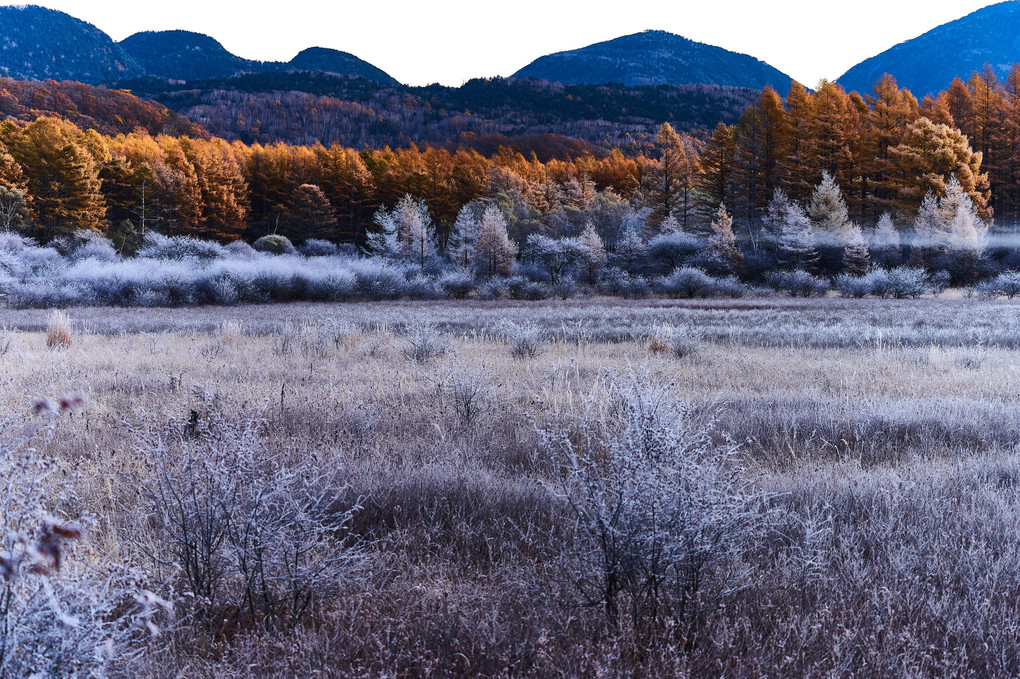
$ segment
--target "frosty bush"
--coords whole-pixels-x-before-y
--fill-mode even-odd
[[[666,353],[678,359],[684,359],[697,353],[701,343],[701,337],[699,333],[690,328],[680,327],[669,324],[662,324],[653,327],[650,340],[650,348],[653,353]]]
[[[828,281],[814,276],[804,271],[796,270],[794,271],[777,271],[769,272],[766,276],[766,281],[770,287],[779,292],[785,292],[795,297],[804,297],[823,296],[831,289]]]
[[[978,287],[979,293],[983,296],[992,298],[1002,296],[1012,300],[1020,294],[1020,272],[1013,271],[1009,271],[1001,274],[990,280],[983,283]]]
[[[544,448],[561,463],[562,475],[552,489],[566,502],[574,518],[576,536],[560,558],[564,574],[580,596],[579,603],[602,608],[609,628],[620,629],[625,615],[638,633],[673,625],[685,630],[696,612],[699,591],[716,563],[724,559],[730,546],[741,542],[760,514],[732,444],[713,442],[713,424],[673,398],[669,386],[654,385],[648,374],[631,372],[623,376],[605,374],[600,389],[579,394],[579,412],[568,416],[568,425],[539,429]]]
[[[417,364],[425,364],[449,352],[449,347],[439,329],[431,323],[417,318],[409,324],[405,330],[404,335],[405,346],[402,352],[407,360]]]
[[[517,323],[510,321],[503,321],[496,328],[496,334],[500,337],[509,345],[511,355],[518,359],[533,359],[540,354],[545,343],[545,336],[539,327],[532,323]]]
[[[855,276],[846,273],[838,275],[833,283],[835,287],[841,296],[851,298],[864,298],[873,292],[874,287],[872,277],[868,275],[862,276]]]
[[[899,299],[920,297],[925,293],[928,287],[928,282],[925,269],[905,267],[899,267],[888,270],[877,270],[869,274],[873,284],[873,293],[883,298],[888,297]]]
[[[222,258],[225,254],[224,248],[217,243],[183,236],[168,237],[154,232],[148,232],[138,253],[138,257],[145,259],[178,260],[212,260]]]
[[[447,273],[439,280],[439,284],[442,288],[448,297],[456,299],[466,299],[475,288],[474,277],[467,272],[459,271],[452,271]]]
[[[484,300],[496,300],[506,298],[511,294],[506,284],[505,280],[498,278],[492,278],[477,287],[477,292],[478,298]]]
[[[148,469],[138,493],[140,528],[135,547],[161,576],[176,578],[179,586],[192,595],[193,614],[210,619],[230,618],[250,624],[269,624],[278,619],[293,621],[304,619],[348,584],[362,558],[361,548],[345,529],[358,507],[337,501],[347,486],[340,466],[313,456],[284,457],[283,453],[266,451],[262,443],[267,422],[257,416],[232,421],[221,414],[217,400],[204,395],[201,410],[194,410],[188,421],[139,434],[138,448]]]
[[[528,300],[533,301],[545,299],[549,297],[549,290],[542,284],[522,276],[516,276],[506,279],[506,285],[510,298],[518,300]]]
[[[326,257],[338,255],[338,247],[332,242],[320,239],[308,239],[297,249],[304,257]]]

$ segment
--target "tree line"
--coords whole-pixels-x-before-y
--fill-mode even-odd
[[[140,128],[129,134],[106,135],[54,116],[0,123],[0,229],[23,231],[46,242],[62,233],[86,229],[106,234],[127,253],[150,231],[224,241],[278,234],[295,241],[319,239],[363,245],[380,230],[374,215],[409,195],[421,201],[434,221],[438,247],[446,250],[462,207],[480,199],[501,203],[510,223],[510,237],[520,249],[531,235],[575,237],[592,221],[611,252],[619,239],[621,223],[601,224],[628,211],[643,211],[642,235],[648,239],[665,230],[709,234],[724,205],[737,241],[755,251],[778,221],[773,208],[779,195],[794,205],[808,202],[819,186],[830,182],[846,205],[846,222],[871,234],[882,223],[898,232],[913,227],[925,200],[941,200],[954,190],[966,197],[982,227],[995,215],[1002,226],[1020,211],[1020,73],[1018,66],[1002,84],[989,69],[920,102],[886,75],[867,96],[844,92],[837,84],[824,82],[813,92],[795,83],[785,99],[768,87],[732,127],[721,124],[709,135],[696,136],[662,124],[650,153],[626,154],[619,149],[543,161],[503,147],[487,157],[474,150],[416,146],[357,150],[339,145],[247,144],[211,137],[151,133]]]

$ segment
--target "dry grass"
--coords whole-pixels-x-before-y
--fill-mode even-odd
[[[63,352],[46,352],[47,320],[38,312],[0,312],[0,324],[14,329],[0,391],[0,409],[18,413],[29,407],[25,394],[83,393],[89,405],[57,427],[51,447],[67,465],[72,501],[64,511],[97,516],[94,559],[131,555],[139,530],[137,495],[148,474],[138,433],[168,426],[185,434],[207,422],[263,418],[258,443],[264,454],[289,466],[306,459],[338,476],[335,507],[361,506],[345,526],[364,554],[370,576],[353,580],[315,608],[311,620],[271,628],[240,616],[221,628],[206,622],[181,627],[138,673],[155,677],[411,676],[785,676],[789,677],[1010,676],[1020,658],[1020,454],[1019,332],[1015,305],[952,300],[898,301],[825,299],[678,303],[662,302],[323,305],[161,311],[71,310],[75,327],[85,328]],[[715,419],[714,443],[735,442],[744,480],[770,499],[761,521],[726,544],[726,557],[708,562],[684,626],[650,626],[638,611],[624,611],[615,631],[600,610],[581,606],[561,566],[579,538],[577,519],[554,488],[563,466],[538,431],[569,431],[593,409],[611,411],[611,397],[592,399],[607,370],[637,370],[690,406],[691,417]],[[527,361],[514,358],[499,330],[501,320],[535,324],[549,340]],[[448,351],[417,362],[404,358],[411,318],[435,327]],[[698,352],[681,361],[654,329],[667,324],[697,332]]]
[[[63,312],[58,310],[54,310],[49,315],[47,319],[46,334],[46,346],[51,349],[65,349],[71,346],[72,340],[71,322],[67,315]]]

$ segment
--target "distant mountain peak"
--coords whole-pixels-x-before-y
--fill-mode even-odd
[[[630,86],[674,84],[679,85],[712,84],[760,89],[768,85],[785,92],[792,82],[791,78],[773,67],[755,58],[702,43],[666,31],[650,29],[579,49],[555,53],[539,58],[513,75],[520,79],[530,77],[569,84],[594,84],[617,83]]]
[[[209,80],[228,78],[236,74],[296,70],[321,71],[337,75],[359,77],[388,86],[400,84],[385,72],[349,53],[323,48],[304,50],[290,63],[262,62],[245,59],[229,52],[220,42],[205,34],[185,30],[145,31],[137,33],[117,43],[95,26],[62,12],[34,5],[0,5],[0,75],[20,79],[41,79],[71,80],[94,84],[117,82],[150,76],[174,81]]]
[[[35,5],[0,6],[0,75],[24,79],[71,79],[89,83],[95,83],[141,75],[142,71],[138,64],[107,35],[95,26],[62,12]]]
[[[1011,65],[1020,62],[1020,0],[1008,0],[1000,3],[987,6],[959,19],[942,25],[915,38],[899,44],[851,68],[837,80],[845,89],[869,93],[877,81],[886,73],[893,74],[900,86],[911,90],[918,97],[939,92],[949,86],[956,76],[966,80],[973,71],[980,71],[986,63],[991,65],[1000,77],[1004,77]]]

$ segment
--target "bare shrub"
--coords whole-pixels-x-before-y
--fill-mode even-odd
[[[405,328],[404,335],[405,346],[403,350],[403,354],[407,360],[417,364],[426,364],[448,352],[449,348],[438,328],[430,322],[420,319],[415,319]]]
[[[277,619],[300,621],[346,586],[362,559],[362,548],[348,537],[346,527],[359,506],[336,507],[336,500],[347,487],[340,468],[332,461],[309,456],[291,460],[265,450],[261,442],[268,423],[257,417],[226,419],[213,399],[206,398],[202,413],[193,410],[190,421],[140,435],[138,450],[147,467],[146,479],[139,491],[138,506],[143,509],[137,547],[159,572],[169,575],[179,571],[180,586],[194,596],[195,614],[265,625]]]
[[[532,359],[537,357],[541,352],[546,341],[543,331],[535,324],[528,322],[517,323],[510,321],[502,321],[497,327],[497,332],[509,345],[511,355],[517,359]]]
[[[72,343],[72,330],[71,322],[67,314],[59,310],[53,310],[47,318],[47,330],[46,343],[48,348],[53,349],[62,349],[70,347]]]
[[[492,405],[491,384],[492,378],[484,369],[477,371],[456,362],[446,372],[437,386],[440,397],[454,412],[459,422],[466,428],[470,428]]]
[[[543,445],[562,465],[561,479],[551,488],[568,504],[575,521],[576,538],[561,558],[566,577],[576,587],[582,605],[602,607],[609,628],[619,630],[625,612],[636,631],[662,630],[669,625],[690,626],[700,588],[712,564],[724,558],[729,548],[747,538],[748,529],[761,515],[755,503],[756,495],[745,477],[732,443],[713,443],[713,422],[700,418],[670,395],[670,386],[653,385],[648,374],[631,372],[625,378],[607,374],[600,388],[580,394],[580,413],[569,418],[566,426],[540,429]],[[621,598],[630,605],[622,612]]]

